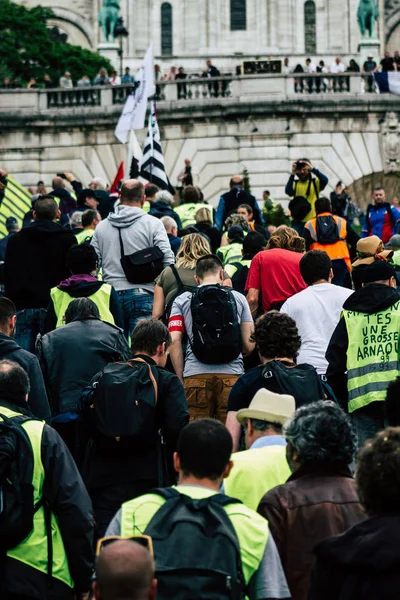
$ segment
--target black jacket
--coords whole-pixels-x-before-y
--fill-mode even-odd
[[[308,600],[397,600],[399,596],[400,580],[400,514],[390,514],[370,518],[356,525],[341,535],[322,542],[316,547],[315,552],[317,558],[312,574]]]
[[[125,450],[111,451],[100,448],[94,441],[90,439],[83,469],[84,480],[89,490],[139,481],[148,482],[148,490],[158,485],[158,457],[156,445],[152,449],[141,454],[135,453],[130,454]],[[189,415],[184,388],[177,376],[158,366],[158,398],[154,428],[154,436],[157,440],[157,430],[162,428],[167,448],[168,476],[172,475],[171,471],[172,455],[175,450],[179,434],[183,427],[188,423]],[[144,355],[138,355],[153,367],[157,366],[152,359]]]
[[[68,293],[72,298],[89,297],[96,293],[102,286],[105,282],[97,280],[94,276],[92,281],[89,281],[90,276],[85,276],[87,280],[85,281],[74,281],[70,278],[64,281],[60,284],[62,290]],[[112,288],[109,308],[112,315],[113,315],[116,327],[124,328],[124,319],[121,304],[117,293],[114,288]],[[52,299],[51,298],[47,309],[47,313],[44,325],[43,333],[48,333],[56,328],[57,321],[57,317]]]
[[[10,238],[7,248],[4,273],[5,281],[5,295],[13,301],[19,311],[25,308],[47,308],[50,298],[50,289],[58,284],[69,276],[65,263],[67,250],[76,243],[76,239],[71,230],[64,229],[57,223],[47,220],[37,220]]]
[[[89,591],[94,560],[93,551],[93,532],[94,528],[91,502],[75,463],[65,444],[56,431],[45,424],[43,432],[41,448],[41,458],[45,474],[44,478],[43,493],[52,510],[56,514],[67,556],[70,572],[75,584],[76,591],[81,593]],[[39,600],[71,598],[71,591],[60,580],[53,579],[50,593],[48,576],[15,559],[8,559],[7,570],[7,586],[10,593]],[[20,413],[30,416],[29,412],[24,408],[0,402],[0,412],[2,404]]]
[[[210,242],[212,252],[215,254],[221,245],[222,232],[218,229],[216,227],[212,226],[207,222],[200,222],[195,224],[196,230],[203,234],[207,236]]]
[[[50,423],[51,419],[51,414],[42,373],[36,356],[21,348],[14,339],[0,332],[0,360],[9,360],[17,363],[25,370],[29,377],[31,390],[30,391],[28,400],[30,408],[35,417]]]
[[[166,203],[160,202],[155,201],[150,203],[150,209],[149,214],[159,219],[160,219],[166,216],[172,217],[176,221],[178,230],[182,228],[181,220],[178,214],[173,210],[171,206],[164,204]]]
[[[49,195],[59,199],[59,208],[62,215],[66,215],[72,211],[76,208],[76,201],[66,189],[60,189],[56,189],[51,191]],[[75,190],[75,186],[74,187]]]
[[[255,197],[248,193],[244,190],[240,190],[235,187],[228,192],[222,195],[225,203],[225,211],[223,221],[223,223],[231,213],[236,211],[238,207],[242,204],[248,204],[252,209],[255,222],[261,225],[260,214],[258,210],[256,210],[256,201]]]
[[[326,358],[328,362],[327,377],[329,384],[332,388],[338,401],[346,411],[347,409],[348,394],[347,389],[347,361],[348,335],[344,317],[342,317],[333,334],[326,352]],[[396,289],[382,284],[374,283],[356,290],[346,301],[342,307],[346,310],[369,314],[374,314],[386,310],[400,300],[400,294]]]
[[[111,362],[128,360],[131,355],[128,345],[121,329],[117,327],[93,318],[72,322],[37,339],[37,350],[47,388],[53,417],[61,413],[77,410],[83,388],[87,386],[94,375]]]

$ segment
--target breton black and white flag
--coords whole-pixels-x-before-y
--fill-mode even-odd
[[[151,107],[149,116],[148,131],[140,167],[140,177],[145,180],[156,185],[161,189],[170,189],[170,184],[165,169],[164,158],[162,152],[160,136],[155,108],[155,103],[151,101]]]

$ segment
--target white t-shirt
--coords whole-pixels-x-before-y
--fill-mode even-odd
[[[325,374],[328,364],[325,358],[325,354],[332,335],[339,321],[343,305],[346,300],[353,292],[348,289],[327,283],[312,285],[288,299],[281,308],[281,312],[286,313],[295,320],[297,325],[302,342],[300,353],[297,359],[298,364],[308,363],[315,367],[319,374]]]
[[[342,62],[338,64],[336,62],[332,64],[330,68],[330,72],[334,74],[337,73],[344,73],[345,69],[345,65]]]

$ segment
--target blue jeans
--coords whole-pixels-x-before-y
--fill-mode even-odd
[[[42,308],[38,309],[24,309],[17,312],[17,318],[15,334],[15,340],[22,348],[34,354],[35,354],[35,344],[38,333],[42,333],[47,311]]]
[[[129,342],[132,333],[138,321],[143,318],[150,318],[152,314],[153,302],[153,294],[149,293],[142,293],[137,289],[131,289],[127,290],[121,290],[117,292],[119,297],[122,308],[124,320],[124,333]]]

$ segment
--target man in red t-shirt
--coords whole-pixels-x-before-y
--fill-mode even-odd
[[[248,292],[247,298],[253,317],[257,314],[261,292],[262,311],[266,312],[272,309],[279,309],[286,300],[307,287],[300,273],[299,263],[305,250],[305,242],[294,230],[282,225],[271,238],[268,244],[268,249],[257,254],[252,261],[246,285]]]

